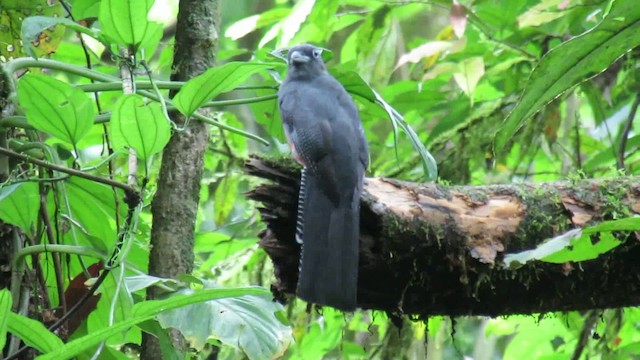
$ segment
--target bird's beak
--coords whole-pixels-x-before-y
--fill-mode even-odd
[[[310,58],[307,56],[298,51],[295,51],[290,54],[290,59],[291,63],[296,64],[301,64],[306,63],[310,61]]]

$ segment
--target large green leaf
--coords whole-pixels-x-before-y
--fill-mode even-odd
[[[214,98],[218,95],[232,90],[248,79],[248,77],[259,71],[270,68],[285,66],[282,64],[231,62],[218,67],[211,68],[204,73],[188,81],[176,95],[173,100],[174,103],[180,112],[187,116],[189,116],[208,101]]]
[[[76,144],[90,129],[93,124],[95,110],[91,101],[85,93],[78,89],[73,87],[66,83],[45,75],[37,74],[27,74],[18,82],[18,95],[20,104],[25,110],[28,122],[37,129],[48,133],[71,144]]]
[[[39,209],[39,194],[38,185],[33,182],[27,182],[8,185],[0,188],[0,217],[4,222],[12,224],[19,227],[27,233],[31,234],[32,225],[37,218]]]
[[[7,323],[8,323],[9,314],[11,311],[12,303],[12,299],[10,291],[6,289],[2,289],[0,292],[0,351],[3,350],[6,343],[7,338],[6,336],[8,327]]]
[[[495,151],[500,152],[512,136],[522,127],[523,123],[533,116],[544,106],[568,89],[594,76],[604,70],[617,59],[628,51],[640,45],[640,8],[636,0],[614,0],[611,10],[600,24],[589,31],[558,46],[545,55],[531,74],[524,93],[512,112],[508,115],[501,130],[497,133],[495,143]]]
[[[111,133],[114,148],[118,150],[128,147],[134,149],[138,157],[145,160],[162,150],[168,142],[171,134],[171,128],[159,104],[155,102],[150,102],[141,96],[136,94],[125,94],[116,103],[112,112],[111,125]]]
[[[99,19],[101,24],[104,35],[113,42],[123,45],[127,45],[137,47],[141,44],[149,32],[153,32],[160,24],[148,21],[147,15],[155,0],[102,0],[100,7]]]
[[[250,359],[269,359],[276,358],[282,355],[292,340],[292,334],[291,327],[282,322],[283,312],[283,307],[272,300],[272,295],[248,295],[214,300],[183,307],[160,314],[157,319],[164,328],[174,328],[180,330],[193,348],[201,350],[209,338],[219,339],[222,343],[242,351]],[[199,318],[201,321],[192,321]]]
[[[99,16],[101,0],[74,0],[72,10],[72,14],[75,19],[80,20],[90,18],[96,18]]]
[[[27,345],[42,352],[49,352],[61,347],[63,343],[61,339],[51,332],[39,321],[28,318],[10,311],[11,303],[11,296],[9,291],[5,289],[0,291],[0,319],[0,323],[4,322],[8,331],[17,336]],[[5,337],[1,330],[3,341]],[[8,309],[6,306],[8,303]]]
[[[103,251],[107,251],[112,247],[116,240],[117,232],[115,224],[116,210],[115,201],[117,195],[120,199],[124,196],[121,191],[117,191],[115,195],[113,189],[106,185],[97,183],[77,177],[73,177],[65,182],[64,187],[69,204],[69,209],[64,208],[64,213],[73,220],[75,226],[81,226],[83,231],[87,235],[91,245]],[[124,207],[120,205],[121,215],[122,219],[124,216]]]
[[[12,312],[9,314],[8,329],[9,331],[19,337],[27,346],[32,347],[44,353],[45,352],[52,351],[60,348],[63,344],[62,340],[44,326],[42,322],[25,317]]]
[[[164,311],[175,309],[184,306],[200,302],[228,297],[235,297],[247,295],[259,295],[266,296],[271,293],[265,289],[256,287],[247,287],[245,288],[223,289],[210,289],[199,291],[189,295],[177,295],[165,300],[156,300],[146,301],[136,304],[132,310],[131,315],[128,319],[96,331],[90,334],[69,342],[37,358],[43,360],[65,359],[71,358],[113,336],[137,324],[150,319]]]

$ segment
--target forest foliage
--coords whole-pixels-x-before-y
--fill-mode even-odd
[[[0,348],[7,357],[21,347],[19,339],[46,359],[99,357],[107,359],[135,358],[143,330],[166,340],[168,326],[181,330],[196,356],[267,358],[424,358],[523,359],[627,358],[640,355],[639,310],[634,308],[488,318],[471,317],[415,319],[368,310],[346,315],[330,308],[308,311],[304,302],[293,299],[284,305],[273,301],[268,289],[274,273],[266,253],[257,247],[257,235],[263,228],[256,206],[243,196],[260,182],[244,174],[242,164],[251,152],[274,157],[288,157],[276,103],[276,91],[286,68],[279,49],[306,42],[324,46],[328,69],[356,99],[372,153],[369,174],[420,182],[436,180],[444,184],[481,184],[630,176],[640,173],[640,136],[637,109],[640,103],[640,8],[635,0],[492,0],[374,1],[368,0],[224,1],[217,65],[186,83],[170,82],[177,1],[79,0],[67,1],[5,0],[0,3],[0,54],[2,73],[0,129],[0,229],[0,261]],[[151,204],[159,174],[160,156],[172,133],[186,131],[167,116],[172,111],[211,125],[196,224],[194,272],[173,280],[148,275]],[[99,280],[101,284],[75,319],[61,326],[55,322]],[[625,230],[640,230],[633,213],[618,213],[611,220],[627,219]],[[145,300],[145,289],[155,285],[167,293],[163,300]],[[161,350],[168,360],[185,357],[168,345]],[[133,74],[133,81],[122,80],[123,70]],[[180,89],[172,99],[170,89]]]

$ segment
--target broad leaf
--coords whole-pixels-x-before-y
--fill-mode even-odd
[[[630,50],[640,45],[640,6],[634,1],[623,1],[619,0],[613,2],[611,10],[601,23],[591,30],[558,46],[545,55],[531,74],[524,93],[512,112],[507,117],[502,128],[496,136],[495,145],[495,152],[501,152],[508,140],[519,130],[522,125],[545,105],[568,89],[606,69],[611,63]]]
[[[8,185],[0,188],[0,219],[5,222],[19,227],[29,235],[32,231],[32,225],[38,217],[39,205],[39,191],[37,183],[31,182],[27,182]]]
[[[136,94],[125,94],[116,103],[112,112],[111,125],[111,132],[114,149],[120,150],[127,147],[135,150],[138,157],[145,160],[162,150],[168,142],[171,134],[171,128],[159,104],[155,102],[150,102],[141,96]]]
[[[89,97],[82,91],[54,78],[39,74],[27,74],[18,82],[18,95],[20,104],[25,110],[28,122],[36,128],[71,144],[77,144],[80,139],[87,134],[93,124],[95,110]]]
[[[2,289],[0,292],[0,350],[4,349],[5,343],[6,345],[7,335],[6,337],[8,327],[7,324],[12,305],[12,299],[10,291],[7,289]]]
[[[117,232],[115,223],[116,209],[115,203],[116,197],[122,199],[123,193],[118,190],[114,195],[114,190],[108,186],[77,177],[73,177],[66,181],[64,187],[70,205],[68,209],[64,207],[64,213],[74,221],[74,226],[80,226],[88,236],[89,244],[103,251],[108,251],[113,245],[117,236]],[[120,216],[124,216],[124,207],[120,205],[119,209],[121,212]]]
[[[232,62],[221,66],[212,68],[208,70],[204,73],[188,81],[176,95],[173,100],[174,104],[182,114],[189,116],[194,113],[197,109],[220,94],[234,89],[248,79],[252,75],[259,71],[274,67],[282,67],[282,64],[255,63]]]
[[[17,336],[28,346],[36,349],[41,352],[45,353],[60,348],[63,344],[62,340],[53,333],[48,330],[40,321],[34,320],[18,314],[11,312],[8,315],[8,331]]]
[[[161,25],[157,23],[148,21],[148,13],[155,0],[102,0],[100,8],[99,18],[104,35],[109,39],[117,44],[138,47],[151,30]]]
[[[72,10],[72,14],[76,20],[80,20],[90,18],[96,18],[99,16],[101,0],[74,0]]]
[[[37,358],[44,360],[48,359],[52,360],[56,359],[71,358],[115,335],[137,324],[150,319],[164,311],[175,309],[184,306],[200,302],[228,297],[234,297],[248,295],[255,295],[270,296],[270,292],[265,289],[256,287],[249,287],[245,288],[225,289],[211,289],[199,291],[189,295],[177,295],[165,300],[159,300],[145,301],[134,305],[130,317],[126,320],[114,324],[77,339],[71,341]]]
[[[283,306],[273,301],[271,295],[244,295],[246,296],[213,300],[184,307],[163,313],[158,316],[159,323],[165,328],[177,328],[195,349],[201,350],[209,338],[219,339],[222,343],[242,351],[250,359],[269,359],[276,358],[282,355],[292,340],[291,328],[282,322],[277,314],[283,312]],[[201,320],[196,322],[191,320],[196,318]]]

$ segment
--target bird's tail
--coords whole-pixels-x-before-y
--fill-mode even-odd
[[[297,295],[308,302],[329,306],[346,311],[353,311],[356,307],[359,243],[359,193],[354,195],[352,200],[336,205],[322,192],[316,178],[305,170],[302,176],[302,185],[300,189],[304,189],[304,203],[299,204],[303,221],[298,221],[298,232],[303,232],[302,236],[297,234],[297,239],[302,238],[302,250]]]

